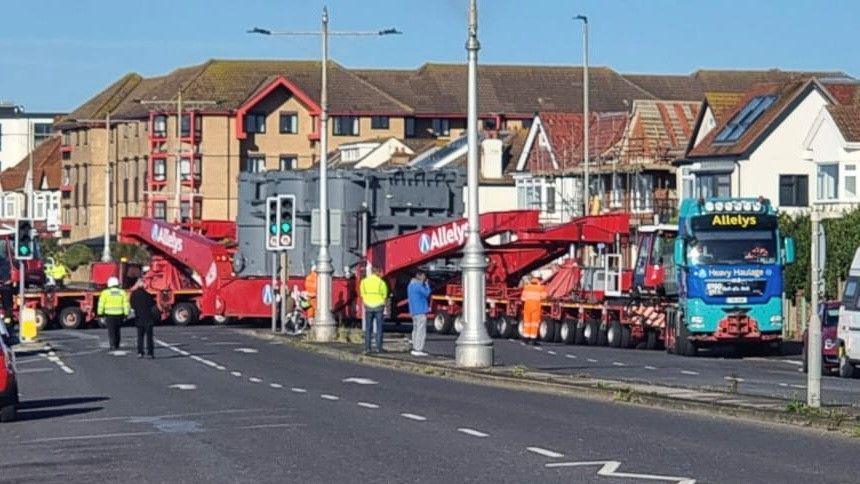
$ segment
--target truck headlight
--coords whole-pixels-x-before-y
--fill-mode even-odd
[[[703,324],[704,320],[705,319],[701,316],[692,316],[691,318],[690,316],[690,321],[692,324],[696,324],[698,325]]]
[[[837,341],[829,338],[826,338],[823,345],[825,350],[830,350],[834,349],[837,345]]]

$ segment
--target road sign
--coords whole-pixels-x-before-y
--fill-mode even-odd
[[[339,246],[342,242],[342,210],[336,209],[329,209],[329,246]],[[314,245],[320,245],[319,222],[320,217],[318,209],[313,209],[311,220],[311,243]]]
[[[275,251],[290,250],[294,248],[294,240],[295,218],[296,211],[294,195],[277,195],[266,198],[266,249],[270,251]]]

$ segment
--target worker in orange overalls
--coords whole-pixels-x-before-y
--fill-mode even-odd
[[[531,342],[535,346],[539,345],[538,341],[539,327],[541,316],[541,304],[548,296],[546,289],[537,275],[533,275],[530,282],[526,284],[522,291],[521,298],[523,302],[523,337],[527,342]]]
[[[315,315],[317,290],[317,278],[316,265],[312,264],[310,273],[305,277],[304,284],[304,291],[309,305],[306,310],[306,316],[309,321],[312,321]]]

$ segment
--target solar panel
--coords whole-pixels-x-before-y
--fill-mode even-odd
[[[757,96],[750,100],[744,108],[730,120],[724,128],[714,140],[718,143],[730,143],[738,140],[766,109],[770,107],[775,101],[777,97],[774,95]]]

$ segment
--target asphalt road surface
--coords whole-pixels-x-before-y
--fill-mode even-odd
[[[642,383],[649,383],[695,389],[714,389],[727,390],[731,384],[740,394],[806,401],[806,374],[801,371],[802,363],[800,355],[772,357],[757,356],[737,358],[704,353],[692,358],[668,354],[664,351],[655,351],[543,343],[539,347],[527,346],[518,340],[495,339],[495,357],[498,364],[520,365],[553,373],[570,374]],[[860,379],[841,379],[831,374],[822,378],[822,391],[824,402],[860,406]],[[430,334],[427,348],[433,354],[453,357],[455,336]]]
[[[104,331],[56,331],[44,333],[54,352],[19,356],[18,364],[23,405],[18,423],[0,424],[0,482],[230,482],[596,482],[701,482],[857,483],[860,441],[798,429],[676,413],[585,399],[558,397],[472,385],[342,362],[250,337],[228,328],[196,327],[192,328],[157,328],[157,360],[138,360],[133,353],[109,354]],[[126,330],[123,346],[132,349],[131,331]]]

